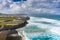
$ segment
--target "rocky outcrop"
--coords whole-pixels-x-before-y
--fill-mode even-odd
[[[26,27],[24,26],[28,24],[28,22],[27,21],[23,21],[25,22],[14,26],[9,27],[11,26],[7,27],[6,27],[0,30],[0,31],[5,30],[13,30],[19,28]]]
[[[18,35],[16,31],[14,30],[7,30],[9,31],[5,30],[7,31],[1,31],[0,34],[0,40],[22,40],[22,37]]]
[[[6,40],[22,40],[22,37],[20,36],[16,33],[17,34],[11,34],[8,36],[7,36]]]
[[[24,17],[22,19],[20,19],[18,21],[16,20],[15,21],[3,22],[3,23],[0,23],[1,25],[0,26],[2,26],[0,27],[0,31],[2,31],[2,30],[13,30],[19,28],[25,27],[26,24],[28,24],[27,20],[31,19],[29,17]],[[6,24],[11,24],[11,25],[7,26]],[[16,25],[13,25],[13,24],[16,24]],[[12,24],[12,23],[14,23]],[[13,26],[12,25],[13,25]],[[3,27],[3,28],[2,28]]]
[[[7,34],[6,36],[7,32],[5,31],[1,31],[0,34],[0,40],[6,40]]]
[[[22,19],[18,19],[18,20],[22,20],[16,23],[18,23],[18,25],[11,26],[7,27],[4,26],[5,28],[0,29],[0,40],[22,40],[22,37],[18,35],[16,30],[15,29],[24,27],[28,24],[27,20],[31,19],[28,17],[22,17]],[[16,22],[16,21],[15,20],[14,24]],[[20,15],[20,17],[21,17],[21,16]],[[22,21],[22,24],[21,22]],[[13,23],[14,22],[12,22],[12,23]],[[3,24],[3,23],[2,22],[2,24]],[[20,23],[19,23],[19,22],[20,22]]]

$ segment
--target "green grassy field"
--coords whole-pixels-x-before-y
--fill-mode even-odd
[[[11,20],[11,21],[17,18],[11,17],[3,18],[2,16],[0,19],[0,23],[3,22]]]

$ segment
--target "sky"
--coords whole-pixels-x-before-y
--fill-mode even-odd
[[[60,15],[60,0],[0,0],[0,13],[11,14],[16,14],[20,13],[27,14],[33,14],[31,13],[35,14],[34,13],[38,14],[43,13],[53,14],[57,14]]]

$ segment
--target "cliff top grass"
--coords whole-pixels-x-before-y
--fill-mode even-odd
[[[7,18],[2,17],[1,19],[0,17],[0,29],[11,27],[16,26],[14,25],[18,25],[24,23],[24,22],[21,18],[19,21],[17,17],[17,19],[13,17],[5,17]]]
[[[10,20],[11,20],[11,21],[15,19],[16,18],[11,17],[3,18],[5,17],[0,17],[0,23]]]
[[[6,14],[8,15],[4,14],[0,14],[0,31],[3,30],[15,29],[24,27],[27,23],[27,20],[29,20],[29,17],[25,15],[21,15],[19,14],[20,15],[16,14],[12,15],[14,14]]]

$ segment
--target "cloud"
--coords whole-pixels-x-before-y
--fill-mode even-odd
[[[58,13],[59,15],[60,8],[59,4],[60,6],[60,0],[29,0],[21,2],[20,1],[16,2],[15,2],[11,0],[0,0],[0,13],[12,13],[10,14],[17,13],[28,13],[26,14],[33,13],[46,13],[57,14]]]
[[[10,14],[14,13],[18,13],[22,12],[25,6],[25,5],[21,3],[20,5],[20,2],[14,2],[11,0],[2,0],[0,4],[0,13],[8,13],[6,14],[12,13]]]
[[[58,4],[60,3],[56,1],[57,2],[53,2],[52,0],[51,1],[47,0],[36,0],[32,2],[30,7],[29,10],[29,11],[33,12],[33,10],[36,14],[37,12],[40,13],[55,13],[60,12],[58,10],[60,9],[58,7],[60,6]],[[54,1],[55,1],[55,0],[54,0]]]

